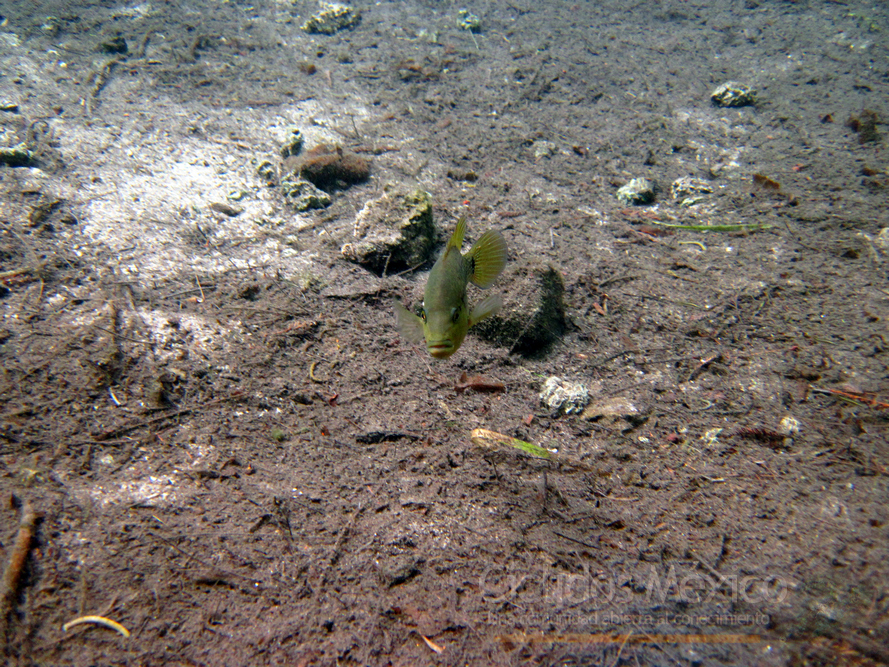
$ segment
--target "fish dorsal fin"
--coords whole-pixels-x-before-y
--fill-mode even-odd
[[[486,288],[490,287],[505,267],[507,258],[507,247],[504,239],[500,232],[493,230],[488,230],[475,242],[465,258],[471,263],[472,269],[468,279],[479,288]]]
[[[454,231],[451,236],[446,247],[445,252],[446,254],[452,247],[459,251],[461,249],[464,239],[466,228],[466,221],[465,216],[461,216]]]

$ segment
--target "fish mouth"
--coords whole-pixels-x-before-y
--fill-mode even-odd
[[[430,354],[435,358],[445,358],[451,355],[454,351],[454,346],[452,341],[448,340],[442,340],[438,341],[427,343],[427,348]]]

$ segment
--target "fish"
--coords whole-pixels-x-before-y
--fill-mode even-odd
[[[435,359],[447,359],[459,349],[469,328],[497,312],[502,306],[502,299],[497,295],[488,295],[470,310],[467,301],[467,286],[470,282],[483,289],[489,288],[504,269],[507,261],[507,246],[501,232],[489,229],[474,243],[466,255],[460,254],[466,229],[466,218],[461,217],[444,250],[433,266],[426,283],[422,308],[419,317],[397,302],[395,306],[398,328],[404,338],[415,345],[425,342],[428,353]]]

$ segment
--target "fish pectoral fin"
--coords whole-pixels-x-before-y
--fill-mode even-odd
[[[413,344],[419,344],[424,342],[425,338],[422,319],[413,313],[409,311],[400,303],[395,302],[395,310],[397,319],[398,329],[402,336],[408,341]]]
[[[505,267],[507,259],[507,248],[506,243],[501,233],[495,230],[488,230],[474,243],[465,259],[472,262],[473,270],[469,277],[471,282],[481,288],[486,288],[490,287]]]
[[[471,326],[498,312],[504,303],[499,295],[489,295],[475,306],[472,310],[469,317],[469,325]]]

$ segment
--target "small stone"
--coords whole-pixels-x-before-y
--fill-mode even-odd
[[[705,448],[713,448],[720,444],[718,438],[724,429],[719,427],[715,427],[707,430],[699,439]]]
[[[564,414],[579,413],[589,401],[589,394],[587,389],[583,384],[567,382],[556,376],[551,376],[545,382],[540,397],[541,401],[551,412]]]
[[[271,161],[265,160],[258,165],[256,172],[258,176],[268,185],[272,185],[276,183],[278,177],[277,170]]]
[[[690,206],[702,200],[704,196],[713,193],[713,188],[706,180],[689,177],[683,177],[674,181],[671,185],[671,194],[674,199],[681,199],[680,206]]]
[[[481,21],[479,17],[465,9],[461,9],[458,13],[461,18],[461,21],[459,25],[461,29],[467,30],[473,33],[481,33]]]
[[[538,140],[533,143],[532,147],[535,160],[537,160],[550,157],[556,153],[556,146],[553,142],[544,140]]]
[[[644,178],[634,178],[625,185],[618,189],[617,194],[618,200],[627,205],[644,205],[652,203],[655,198],[655,186],[653,182]]]
[[[360,21],[361,15],[359,11],[345,4],[322,2],[320,12],[310,17],[302,26],[302,30],[310,33],[331,35],[341,30],[352,27]]]
[[[799,433],[800,429],[800,422],[793,417],[788,415],[783,418],[779,424],[778,432],[783,435],[788,436],[792,436]]]
[[[738,107],[752,105],[756,104],[756,91],[747,85],[737,82],[729,81],[716,88],[711,94],[711,100],[714,105],[722,107]]]
[[[301,132],[298,128],[293,128],[281,149],[280,152],[282,159],[298,155],[303,145],[304,138]]]
[[[124,37],[120,36],[116,36],[100,44],[100,50],[106,53],[115,54],[124,54],[128,53],[128,46]]]
[[[35,163],[34,156],[31,150],[29,150],[26,144],[23,142],[14,146],[8,147],[0,147],[0,164],[4,164],[11,167],[33,166]]]
[[[290,205],[299,212],[315,209],[325,208],[331,204],[331,197],[312,183],[293,174],[290,174],[282,180],[281,185],[282,193]]]
[[[623,397],[613,397],[588,405],[581,416],[585,419],[598,422],[604,425],[611,425],[625,420],[633,427],[645,422],[647,418],[641,409],[632,401]]]

